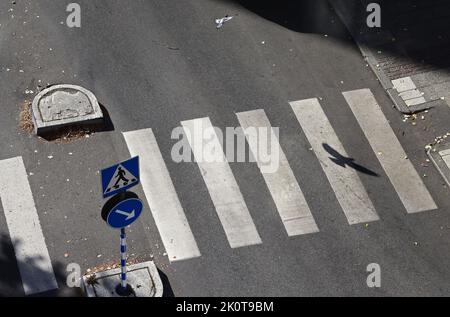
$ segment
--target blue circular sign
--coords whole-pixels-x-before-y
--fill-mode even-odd
[[[143,208],[143,204],[141,200],[137,198],[130,198],[121,201],[116,205],[110,209],[109,213],[107,214],[106,221],[112,228],[119,229],[125,228],[133,223],[138,219],[142,212]]]

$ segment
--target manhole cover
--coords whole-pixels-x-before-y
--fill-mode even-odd
[[[39,135],[53,132],[65,127],[73,125],[79,126],[84,125],[97,124],[103,120],[103,114],[96,98],[93,93],[79,86],[71,85],[57,85],[46,89],[39,93],[35,98],[32,105],[32,111],[35,133]]]

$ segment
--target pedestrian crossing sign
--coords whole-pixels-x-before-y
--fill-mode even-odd
[[[113,196],[116,194],[124,191],[139,184],[139,157],[136,157],[129,160],[120,163],[105,169],[101,171],[102,185],[103,197],[105,198]]]

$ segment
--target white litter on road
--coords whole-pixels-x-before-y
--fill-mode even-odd
[[[217,29],[223,28],[221,27],[225,24],[224,23],[228,22],[233,19],[233,16],[231,16],[231,17],[227,15],[228,16],[222,17],[224,18],[216,19],[215,21],[217,25]]]

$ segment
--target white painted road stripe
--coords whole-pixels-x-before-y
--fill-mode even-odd
[[[150,129],[134,131],[124,133],[124,137],[128,146],[131,156],[140,156],[141,182],[145,195],[150,206],[153,217],[171,262],[198,257],[201,255],[176,192],[169,173],[152,130]]]
[[[237,113],[237,116],[243,129],[264,127],[270,129],[272,136],[264,136],[276,143],[269,144],[272,150],[271,153],[279,153],[279,167],[274,173],[266,172],[263,167],[269,165],[273,166],[276,162],[261,162],[258,152],[259,136],[252,133],[246,135],[250,148],[272,196],[285,228],[289,236],[294,236],[298,235],[318,232],[319,230],[308,205],[285,155],[274,133],[264,110],[256,110],[247,112]],[[279,149],[274,150],[275,146]]]
[[[335,193],[337,199],[350,225],[375,221],[379,219],[374,207],[356,171],[350,166],[345,165],[341,166],[337,162],[333,162],[332,159],[344,159],[348,157],[346,152],[324,112],[318,100],[317,98],[292,102],[291,106],[325,173]]]
[[[400,143],[389,124],[374,96],[369,89],[362,89],[343,93],[346,100],[354,114],[371,146],[404,205],[408,213],[412,213],[436,209],[437,207],[434,201],[411,162],[405,158],[406,154]]]
[[[231,247],[236,248],[251,245],[260,244],[261,240],[233,174],[223,152],[223,149],[215,132],[212,128],[209,118],[204,118],[181,122],[183,126],[195,157],[217,213]],[[204,155],[207,154],[206,148],[215,148],[218,160],[214,162],[204,160]],[[207,131],[210,132],[203,138],[203,133]]]
[[[56,289],[58,288],[51,261],[45,241],[29,183],[25,167],[21,157],[0,161],[0,169],[2,173],[0,180],[0,196],[7,224],[14,249],[24,289],[26,295],[36,294]]]

